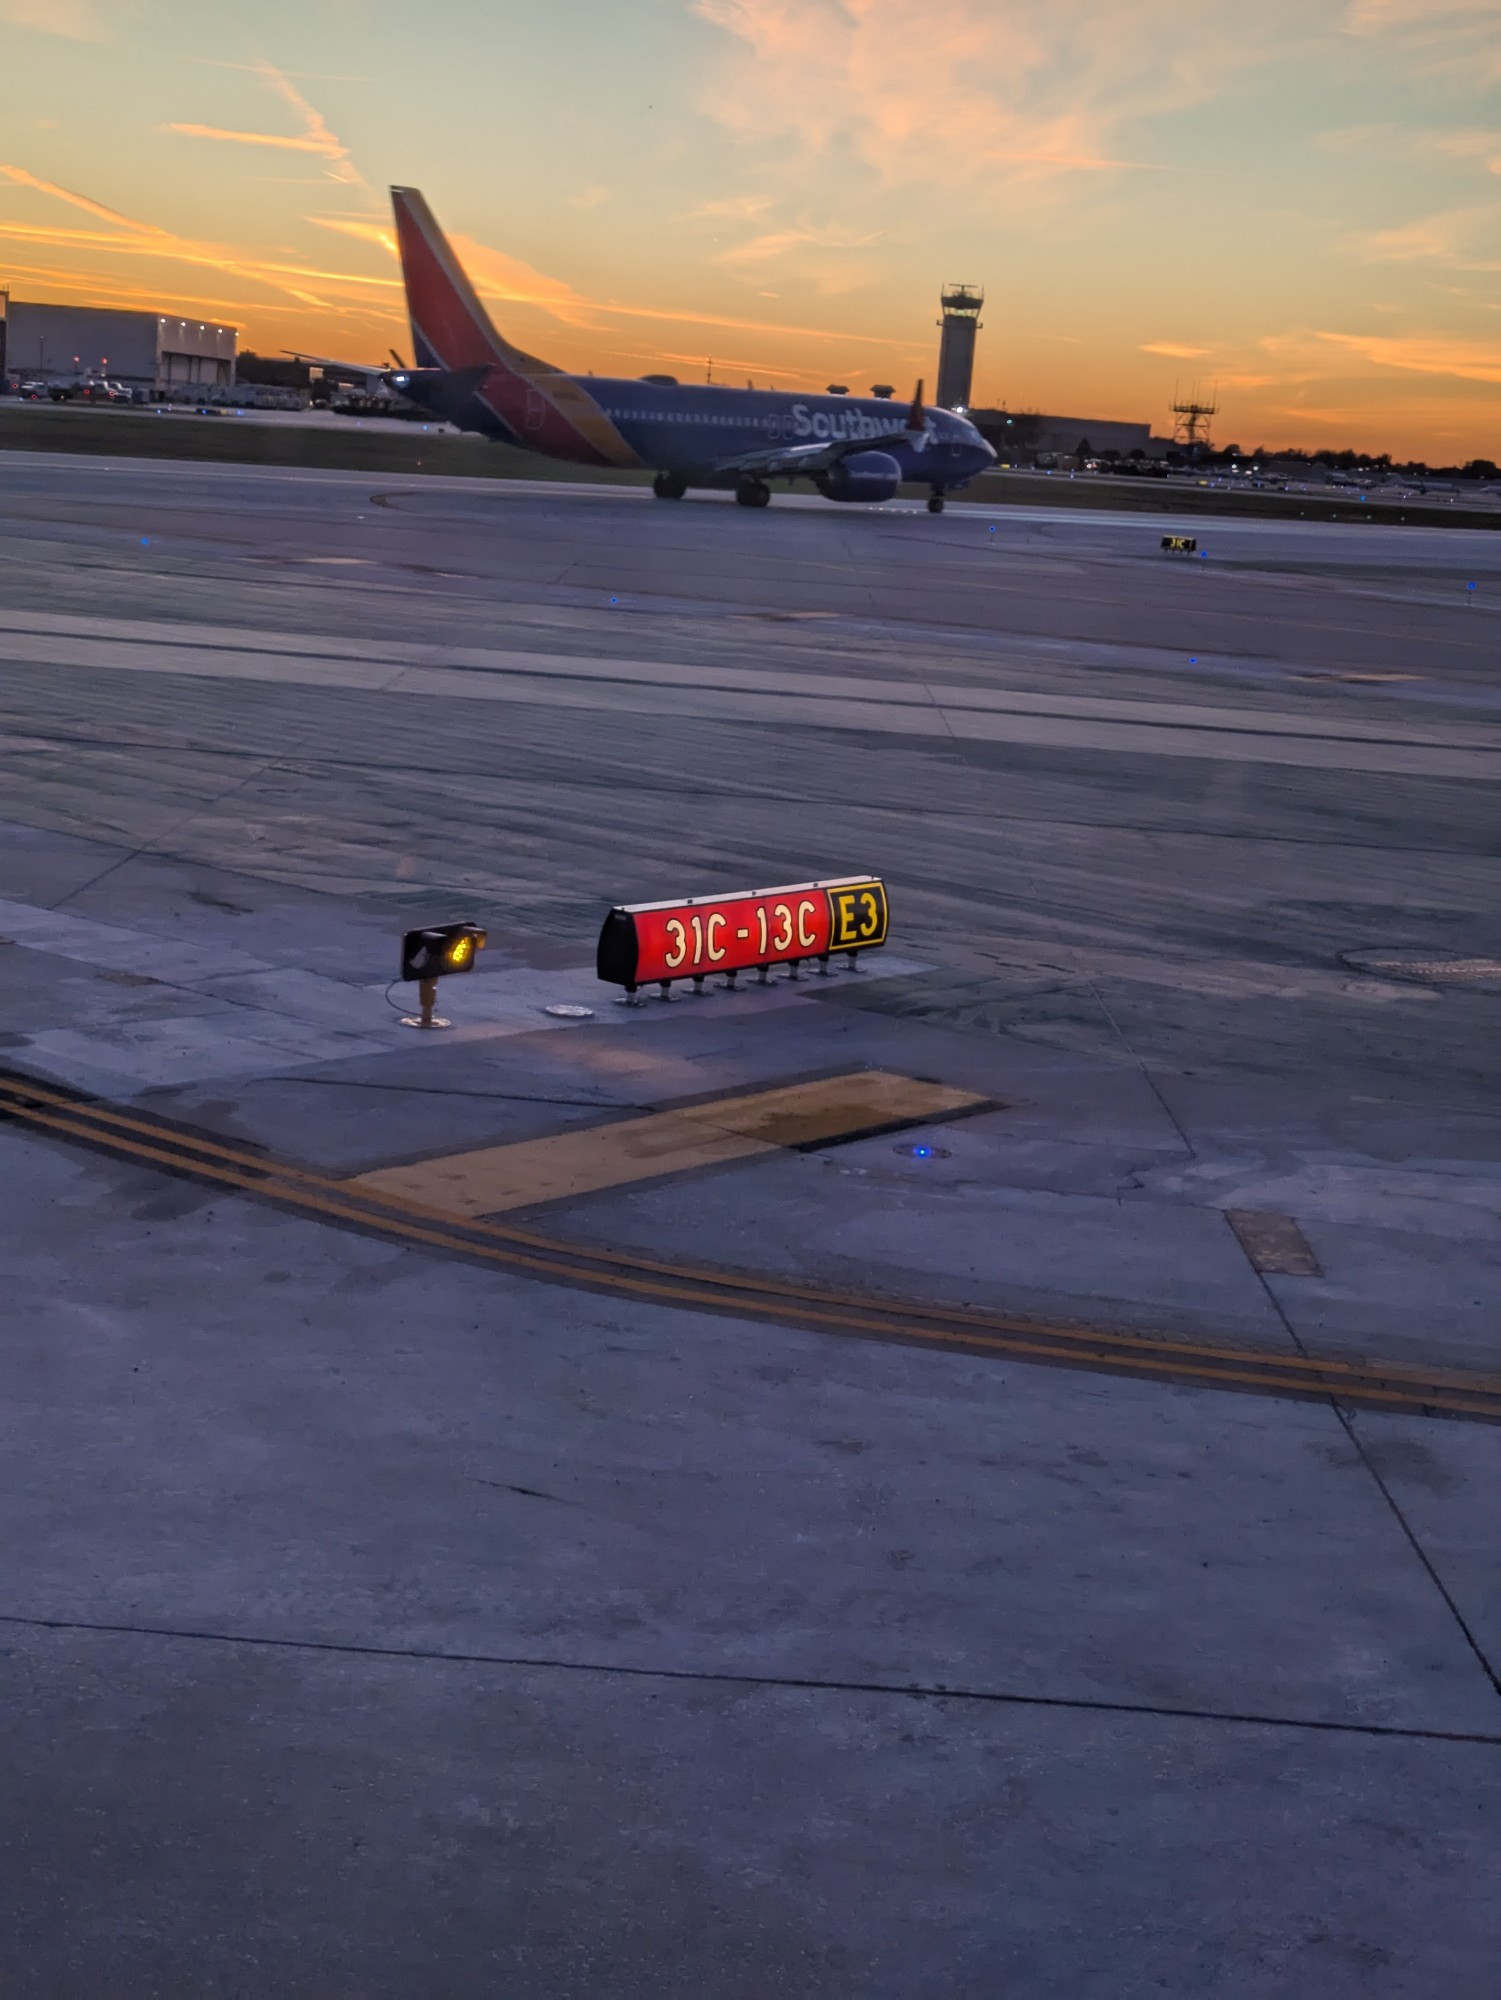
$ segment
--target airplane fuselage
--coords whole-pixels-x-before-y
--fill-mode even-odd
[[[994,462],[993,450],[965,418],[943,409],[926,409],[920,428],[909,428],[908,405],[889,400],[550,373],[531,383],[495,368],[462,385],[446,370],[417,370],[389,376],[392,386],[466,430],[582,464],[635,466],[677,475],[694,485],[734,486],[737,475],[724,467],[739,456],[780,446],[858,440],[896,460],[904,480],[950,488],[963,484]]]
[[[657,497],[678,500],[691,486],[733,487],[738,502],[756,508],[770,501],[769,479],[809,478],[829,500],[877,502],[891,498],[904,480],[928,485],[930,510],[941,511],[946,490],[966,483],[995,460],[992,449],[963,415],[922,405],[921,386],[906,407],[887,399],[680,384],[667,377],[632,379],[566,373],[502,337],[419,191],[397,186],[391,194],[416,362],[382,377],[391,387],[462,429],[581,465],[654,470]]]

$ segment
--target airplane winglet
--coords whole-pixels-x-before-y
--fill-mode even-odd
[[[926,418],[923,400],[923,382],[920,378],[916,385],[914,396],[907,415],[905,428],[910,431],[922,431],[926,429]]]

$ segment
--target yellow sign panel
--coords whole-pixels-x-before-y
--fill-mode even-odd
[[[886,937],[889,913],[884,885],[880,881],[872,880],[864,883],[828,890],[830,909],[830,950],[864,949],[882,944]]]

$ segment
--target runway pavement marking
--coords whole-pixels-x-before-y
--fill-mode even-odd
[[[349,1189],[408,1198],[432,1211],[467,1217],[484,1216],[795,1148],[813,1147],[980,1108],[988,1101],[977,1094],[881,1071],[862,1071],[835,1078],[753,1092],[630,1119],[367,1172],[344,1183]]]
[[[37,614],[0,614],[0,658],[21,664],[257,680],[409,696],[469,699],[838,731],[1284,765],[1293,767],[1501,780],[1501,730],[1322,716],[1181,702],[1133,701],[895,679],[889,680],[516,651],[404,648],[293,634],[273,635]]]
[[[1302,1353],[1270,1352],[835,1291],[583,1245],[495,1222],[445,1217],[399,1197],[366,1195],[317,1173],[165,1123],[68,1095],[15,1072],[0,1072],[0,1115],[85,1146],[276,1203],[320,1219],[471,1258],[540,1281],[599,1290],[641,1302],[709,1311],[863,1338],[903,1342],[976,1355],[1084,1368],[1163,1382],[1501,1422],[1501,1379],[1406,1364],[1359,1364]]]
[[[1501,750],[1501,729],[1424,723],[1403,724],[1395,737],[1393,723],[1232,705],[1081,695],[907,678],[718,666],[614,656],[478,647],[428,647],[310,634],[156,621],[119,620],[71,614],[0,611],[0,651],[24,641],[56,642],[61,655],[70,644],[79,650],[78,664],[135,666],[151,661],[159,672],[214,670],[200,655],[220,657],[229,673],[253,678],[252,660],[266,659],[269,677],[280,678],[289,660],[316,672],[354,668],[362,685],[379,688],[393,684],[379,669],[465,676],[490,675],[772,697],[1030,716],[1386,744],[1396,741],[1451,748],[1479,746]],[[138,659],[133,648],[160,649]],[[62,657],[39,664],[70,664]]]

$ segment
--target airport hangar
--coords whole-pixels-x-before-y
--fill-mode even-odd
[[[95,375],[154,391],[180,386],[228,387],[235,381],[237,328],[166,312],[16,301],[0,296],[0,374],[27,376]]]

